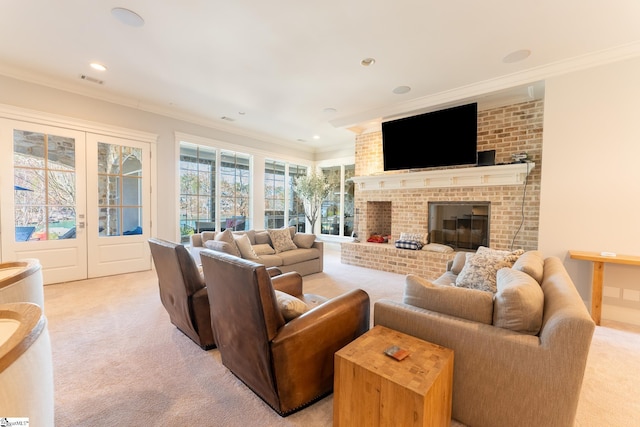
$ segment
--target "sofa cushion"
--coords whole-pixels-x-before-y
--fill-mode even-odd
[[[493,322],[494,326],[536,336],[539,332],[542,324],[544,304],[544,294],[538,282],[528,274],[512,268],[502,268],[497,273],[497,291],[494,300]]]
[[[403,302],[410,305],[445,314],[466,319],[472,321],[488,324],[492,324],[494,307],[493,296],[489,293],[478,290],[461,288],[449,286],[436,285],[425,279],[415,275],[410,274],[406,276]]]
[[[520,250],[510,252],[490,249],[485,247],[479,247],[476,253],[465,253],[466,258],[464,266],[456,279],[456,286],[487,291],[495,294],[497,290],[496,287],[496,274],[498,270],[504,267],[512,267],[518,257],[524,251]]]
[[[305,302],[293,296],[281,291],[275,290],[276,297],[279,309],[283,316],[286,321],[289,321],[295,318],[308,311],[308,307]]]
[[[277,254],[282,260],[282,265],[291,265],[310,260],[315,259],[319,257],[319,250],[315,248],[305,249],[299,249],[288,251],[282,252]]]
[[[242,258],[247,259],[254,260],[258,259],[258,256],[253,249],[251,243],[249,236],[246,234],[242,234],[238,235],[234,235],[235,241]]]
[[[532,277],[540,284],[542,283],[544,270],[544,257],[541,251],[527,251],[520,256],[514,264],[512,268],[527,273]]]
[[[293,241],[295,245],[299,248],[308,249],[312,247],[317,237],[313,234],[307,233],[296,233],[293,237]]]
[[[263,255],[259,255],[258,262],[268,268],[269,267],[278,267],[283,265],[283,261],[281,256],[274,254],[267,254]]]
[[[293,241],[291,237],[291,232],[287,227],[282,229],[269,229],[268,232],[273,246],[277,254],[281,252],[285,252],[291,250],[297,249],[297,247]]]
[[[268,255],[275,254],[275,250],[268,244],[254,244],[252,248],[257,255]]]

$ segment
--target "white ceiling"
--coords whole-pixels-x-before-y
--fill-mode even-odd
[[[228,130],[288,145],[308,145],[313,152],[354,143],[354,132],[384,120],[470,100],[496,102],[493,95],[515,86],[519,97],[539,96],[544,85],[533,83],[557,73],[640,54],[640,0],[540,0],[536,1],[490,0],[332,0],[316,1],[282,0],[263,1],[165,0],[55,0],[3,0],[0,15],[0,74]],[[128,8],[144,18],[144,26],[134,27],[122,23],[111,14],[113,7]],[[523,62],[503,63],[505,55],[525,48],[532,52]],[[107,72],[98,72],[88,66],[94,60],[107,66]],[[397,86],[410,86],[411,92],[397,95],[392,92]],[[359,63],[366,57],[376,58],[375,64],[366,68]]]

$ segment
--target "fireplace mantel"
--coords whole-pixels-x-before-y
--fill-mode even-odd
[[[527,176],[536,165],[532,162],[500,165],[436,170],[402,173],[388,173],[376,175],[351,177],[358,189],[362,191],[388,189],[441,188],[481,186],[518,185],[524,183]]]

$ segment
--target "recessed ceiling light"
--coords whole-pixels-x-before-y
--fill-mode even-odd
[[[362,59],[360,63],[361,63],[362,66],[367,67],[375,64],[375,62],[376,62],[374,58],[364,58],[366,59]]]
[[[335,113],[337,110],[335,108],[329,107],[323,110],[324,113],[329,113],[327,114]]]
[[[411,91],[411,88],[408,86],[399,86],[392,90],[392,92],[395,94],[403,94],[407,93]]]
[[[94,62],[89,65],[94,69],[100,71],[106,71],[107,68],[103,65],[99,63]]]
[[[320,136],[318,135],[314,135],[313,138],[315,140],[319,140],[320,138]]]
[[[521,61],[527,58],[531,55],[531,51],[527,49],[520,49],[522,50],[517,50],[510,53],[504,57],[503,57],[502,61],[505,63],[513,63]]]
[[[116,7],[111,10],[111,14],[123,24],[135,27],[140,27],[144,25],[144,20],[141,16],[134,12],[128,9],[120,7]]]

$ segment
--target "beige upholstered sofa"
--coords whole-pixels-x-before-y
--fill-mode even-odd
[[[588,354],[595,325],[561,261],[555,257],[544,258],[539,251],[530,251],[518,256],[511,262],[494,268],[495,292],[456,286],[462,273],[476,281],[479,289],[483,274],[488,277],[491,269],[468,275],[470,261],[475,254],[457,253],[444,274],[432,283],[422,278],[410,275],[406,279],[403,301],[379,300],[374,304],[374,324],[386,326],[454,350],[454,376],[452,418],[472,427],[515,426],[573,426]]]
[[[315,235],[306,233],[297,233],[295,226],[281,229],[234,231],[226,230],[222,232],[205,231],[201,233],[195,234],[190,237],[190,251],[197,264],[201,264],[200,251],[207,249],[223,252],[256,262],[267,267],[277,267],[283,273],[295,271],[304,276],[323,271],[323,242],[316,240]]]

